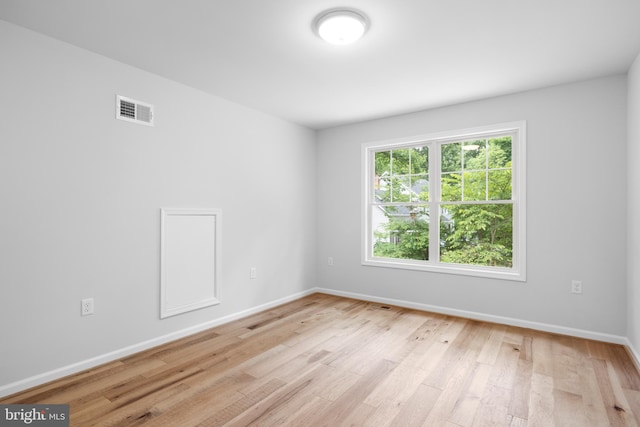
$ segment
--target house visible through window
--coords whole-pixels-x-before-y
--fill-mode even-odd
[[[363,149],[365,199],[363,229],[363,263],[369,265],[417,269],[520,280],[525,280],[525,123],[520,122],[509,124],[403,140],[364,144]]]

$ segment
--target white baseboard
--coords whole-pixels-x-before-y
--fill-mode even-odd
[[[267,303],[219,318],[168,334],[158,337],[85,360],[5,385],[0,386],[0,398],[70,375],[140,352],[205,330],[214,327],[272,308],[317,292],[314,288]]]
[[[565,335],[624,345],[631,348],[630,343],[627,337],[561,326],[523,320],[519,319],[462,310],[407,301],[356,293],[339,291],[325,288],[314,288],[316,292],[356,299],[392,305],[425,311],[471,319],[526,328]]]

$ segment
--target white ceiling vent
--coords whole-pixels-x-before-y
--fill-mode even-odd
[[[145,103],[125,97],[117,95],[116,110],[116,118],[122,120],[133,122],[153,127],[154,123],[153,111],[154,109],[153,105]]]

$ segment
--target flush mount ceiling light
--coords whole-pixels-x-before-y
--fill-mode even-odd
[[[348,9],[332,9],[322,13],[315,19],[315,29],[318,35],[327,42],[338,45],[343,45],[352,43],[360,39],[367,29],[368,25],[367,19],[361,13]]]

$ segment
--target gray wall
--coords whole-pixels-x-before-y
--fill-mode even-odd
[[[627,335],[635,350],[640,349],[640,170],[639,166],[640,162],[640,54],[636,59],[628,74],[628,109],[627,113],[628,121],[628,151],[627,155],[628,177],[628,191],[627,244],[628,274],[627,278],[628,294],[628,328]]]
[[[368,295],[464,311],[622,336],[626,334],[626,252],[625,248],[626,204],[626,76],[606,78],[522,93],[321,131],[318,136],[318,286],[345,293]],[[527,120],[527,283],[424,272],[398,270],[361,265],[361,208],[360,149],[363,142],[389,139],[507,122]],[[570,293],[571,279],[583,280],[584,294],[575,296]],[[327,256],[334,257],[334,266],[327,266]]]
[[[315,132],[0,21],[0,94],[0,204],[0,386],[60,368],[305,291],[315,286]],[[160,207],[207,207],[223,209],[221,305],[159,321]],[[116,93],[156,105],[156,125],[152,128],[115,120]],[[95,315],[80,317],[80,299],[95,297]],[[258,279],[249,280],[249,268],[257,267]]]

